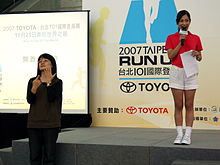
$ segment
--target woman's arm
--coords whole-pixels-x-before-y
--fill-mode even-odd
[[[168,54],[168,58],[171,60],[177,55],[179,51],[182,46],[181,44],[181,40],[184,39],[185,40],[186,39],[186,35],[182,34],[181,36],[180,34],[179,42],[177,46],[173,49],[169,49],[167,50]]]
[[[175,49],[169,49],[167,50],[168,56],[168,57],[171,61],[178,53],[181,47],[181,43],[179,43],[176,47]]]
[[[48,100],[49,102],[53,102],[56,98],[62,98],[62,87],[63,89],[62,84],[62,80],[59,79],[59,80],[54,83],[53,83],[47,87],[47,92]]]
[[[202,56],[201,51],[195,51],[195,50],[192,52],[194,57],[195,55],[197,60],[197,61],[201,61],[202,60]]]
[[[31,89],[32,91],[32,82],[33,82],[31,78],[28,83],[27,92],[26,98],[28,103],[31,104],[33,104],[35,100],[36,95],[33,93],[32,93]]]

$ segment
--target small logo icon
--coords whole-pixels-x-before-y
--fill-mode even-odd
[[[126,111],[128,114],[135,114],[137,112],[137,108],[133,106],[131,106],[127,108]]]
[[[217,106],[213,106],[212,105],[211,110],[213,113],[217,113]]]
[[[214,118],[213,116],[213,120],[215,123],[216,121],[217,123],[219,118],[215,116]]]
[[[135,91],[137,87],[136,86],[133,82],[125,82],[121,84],[120,87],[121,90],[126,93],[131,93]]]

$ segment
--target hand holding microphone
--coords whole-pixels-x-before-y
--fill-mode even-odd
[[[188,35],[188,31],[187,31],[186,27],[184,27],[180,29],[179,33],[181,34],[180,37],[181,42],[181,46],[183,46],[187,35]]]

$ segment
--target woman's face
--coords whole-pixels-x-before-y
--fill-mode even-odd
[[[42,71],[53,67],[52,66],[52,65],[50,60],[45,58],[40,58],[39,62],[38,60],[39,70]]]
[[[187,15],[183,15],[178,24],[178,26],[180,29],[184,29],[188,30],[190,23],[191,22],[188,16]]]

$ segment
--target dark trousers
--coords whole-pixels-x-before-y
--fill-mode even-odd
[[[58,128],[29,128],[28,131],[29,140],[30,156],[30,161],[31,165],[55,165],[56,163],[56,143],[60,129]]]

